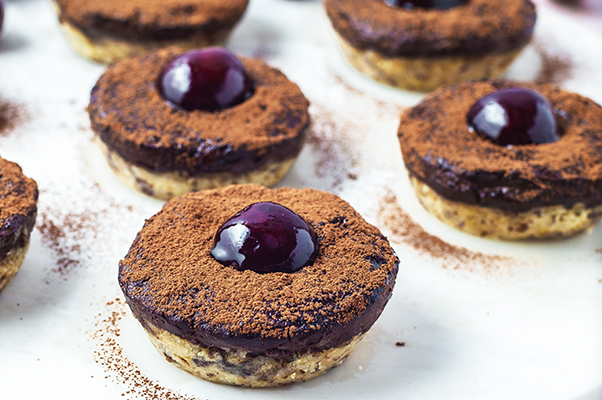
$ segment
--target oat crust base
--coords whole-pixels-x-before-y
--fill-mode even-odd
[[[148,41],[144,42],[136,41],[127,41],[109,37],[105,37],[100,39],[93,39],[72,24],[65,22],[61,22],[61,28],[68,42],[76,52],[86,58],[99,63],[106,64],[131,56],[174,45],[187,49],[201,48],[212,46],[224,46],[230,35],[232,29],[223,29],[211,35],[210,37],[202,33],[195,34],[186,39],[178,40]],[[60,11],[55,1],[52,1],[56,14],[60,16]]]
[[[322,374],[330,369],[339,365],[346,359],[359,343],[363,335],[357,335],[349,341],[338,347],[319,351],[308,351],[301,353],[296,353],[285,359],[280,359],[264,356],[249,357],[245,351],[213,347],[209,348],[194,344],[155,326],[145,321],[144,326],[152,343],[167,360],[182,369],[202,379],[217,383],[237,386],[254,387],[268,387],[281,386],[308,380]]]
[[[478,56],[434,57],[412,58],[397,57],[391,58],[385,57],[372,50],[361,50],[354,47],[339,35],[336,34],[343,53],[348,63],[358,71],[378,82],[395,87],[412,91],[429,92],[442,85],[449,85],[456,84],[466,81],[498,77],[504,74],[509,67],[521,52],[524,47],[509,53]]]
[[[17,274],[20,269],[25,257],[29,246],[29,242],[25,247],[23,247],[11,250],[5,257],[0,264],[0,292],[10,283]]]
[[[145,194],[159,199],[166,200],[183,195],[185,193],[226,186],[232,184],[258,184],[269,187],[274,185],[283,178],[292,167],[296,160],[295,156],[280,162],[270,162],[259,168],[244,174],[235,174],[228,172],[209,173],[201,175],[191,175],[184,172],[154,172],[135,165],[127,161],[116,152],[109,148],[99,137],[94,136],[110,167],[120,180],[129,186]]]
[[[448,200],[439,195],[428,186],[414,177],[409,177],[419,201],[427,211],[448,225],[465,232],[482,237],[510,240],[525,239],[539,239],[568,237],[592,228],[600,219],[602,215],[602,206],[587,208],[581,203],[575,204],[570,210],[561,205],[546,206],[519,213],[467,204]]]

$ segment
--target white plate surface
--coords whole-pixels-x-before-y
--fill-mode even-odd
[[[359,75],[346,65],[334,41],[320,1],[254,0],[228,46],[242,54],[264,58],[297,82],[311,102],[312,130],[304,151],[282,185],[327,190],[343,197],[390,238],[402,262],[393,299],[355,353],[340,367],[312,381],[278,389],[256,390],[226,387],[198,380],[164,361],[125,306],[116,279],[117,265],[145,220],[161,208],[162,203],[130,190],[115,179],[95,145],[85,110],[90,90],[104,69],[75,55],[65,42],[48,0],[16,0],[8,2],[4,36],[0,41],[0,104],[14,115],[13,126],[0,134],[0,156],[20,163],[26,174],[36,179],[40,189],[39,213],[29,252],[19,275],[0,295],[0,398],[175,399],[445,399],[602,399],[602,253],[602,225],[589,234],[563,241],[510,243],[478,239],[446,228],[420,208],[408,184],[396,139],[399,111],[418,102],[421,96],[384,87]],[[508,73],[512,79],[549,79],[602,103],[602,36],[566,13],[540,3],[536,38]]]

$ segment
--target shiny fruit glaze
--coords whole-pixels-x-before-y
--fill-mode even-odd
[[[501,146],[549,143],[554,142],[559,139],[557,132],[554,114],[549,102],[540,94],[528,89],[516,88],[502,89],[489,94],[478,100],[471,108],[467,116],[467,121],[470,129],[475,131],[482,136]]]
[[[440,9],[444,10],[463,5],[466,0],[384,0],[386,4],[387,4],[393,7],[404,8],[407,10],[411,10],[416,8],[425,9]]]
[[[247,74],[241,61],[232,53],[225,49],[217,47],[198,50],[193,50],[180,55],[163,68],[157,83],[159,93],[165,100],[175,108],[190,111],[195,110],[216,111],[233,107],[248,99],[253,93],[253,83]]]
[[[316,235],[311,227],[297,214],[284,206],[270,202],[262,202],[252,204],[236,214],[222,225],[216,235],[214,245],[211,254],[221,264],[232,266],[239,270],[252,270],[259,273],[280,272],[290,273],[297,271],[310,263],[313,259],[317,251]]]

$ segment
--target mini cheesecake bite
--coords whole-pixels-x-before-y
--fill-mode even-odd
[[[131,310],[149,335],[152,342],[168,361],[200,378],[223,384],[253,387],[279,386],[311,379],[342,363],[377,319],[391,296],[398,268],[398,260],[387,240],[374,226],[368,224],[344,201],[332,194],[310,189],[270,189],[257,185],[233,185],[228,187],[187,194],[166,203],[162,210],[146,222],[119,268],[119,282]]]
[[[173,47],[120,61],[108,67],[93,89],[88,109],[92,128],[111,168],[123,182],[144,193],[162,199],[168,199],[189,192],[234,184],[254,183],[271,186],[278,182],[293,165],[302,146],[309,123],[308,102],[298,87],[277,70],[256,59],[239,57],[225,49],[216,47],[189,51]]]
[[[223,45],[233,29],[243,16],[248,5],[248,0],[132,0],[128,1],[112,0],[52,0],[65,36],[74,50],[85,57],[100,63],[109,63],[130,56],[174,45],[189,49]]]
[[[29,244],[30,235],[34,227],[37,210],[38,191],[36,182],[23,174],[21,168],[15,163],[0,158],[0,292],[4,289],[17,274],[25,258]]]
[[[431,91],[441,85],[457,84],[464,81],[496,77],[503,74],[531,39],[536,19],[535,6],[528,0],[326,0],[325,7],[344,55],[351,66],[378,82],[408,90],[419,91]]]
[[[549,238],[570,236],[593,227],[602,215],[602,108],[591,100],[551,85],[500,80],[467,83],[441,88],[429,95],[419,105],[403,113],[398,133],[405,165],[419,201],[434,216],[453,227],[478,236],[505,239]]]

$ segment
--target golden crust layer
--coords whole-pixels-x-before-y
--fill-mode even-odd
[[[158,327],[152,325],[147,320],[143,324],[152,343],[165,357],[170,362],[195,376],[212,382],[237,386],[256,387],[269,387],[280,386],[305,381],[318,376],[342,363],[356,347],[363,336],[362,334],[356,336],[341,346],[320,351],[308,351],[304,353],[295,353],[285,359],[279,359],[266,356],[249,356],[247,352],[241,350],[233,351],[227,349],[214,347],[209,348],[194,344]]]
[[[79,29],[73,25],[67,22],[62,22],[61,27],[66,38],[70,45],[77,53],[86,58],[96,62],[106,64],[128,57],[151,51],[160,48],[171,46],[178,46],[184,49],[190,49],[207,47],[212,46],[221,46],[226,42],[231,32],[231,29],[225,29],[209,37],[202,33],[198,33],[185,40],[173,40],[151,41],[142,42],[138,41],[127,41],[114,38],[106,37],[99,39],[92,39]]]
[[[116,152],[110,149],[97,135],[96,140],[110,167],[121,181],[127,185],[145,194],[159,199],[166,200],[191,192],[216,188],[233,184],[248,184],[253,183],[265,186],[272,186],[282,179],[295,163],[297,156],[281,161],[271,161],[259,168],[243,174],[237,174],[226,172],[207,173],[200,175],[191,175],[181,171],[169,172],[154,172],[127,161]]]
[[[471,80],[497,77],[503,75],[512,63],[519,55],[523,48],[506,53],[480,56],[472,56],[468,55],[460,56],[410,58],[402,57],[386,57],[373,50],[363,50],[355,48],[347,41],[337,34],[338,40],[342,51],[349,64],[362,73],[378,82],[403,89],[414,91],[431,91],[442,85],[449,85]]]
[[[567,237],[590,229],[602,218],[602,206],[589,208],[579,203],[568,209],[561,205],[554,205],[535,208],[524,212],[515,212],[472,205],[448,200],[439,195],[428,186],[411,175],[410,179],[418,199],[425,209],[440,220],[448,225],[465,232],[482,237],[510,240],[534,238],[538,239]]]
[[[10,251],[0,263],[0,292],[12,281],[19,271],[24,260],[29,246],[28,242],[25,247],[17,248]]]

